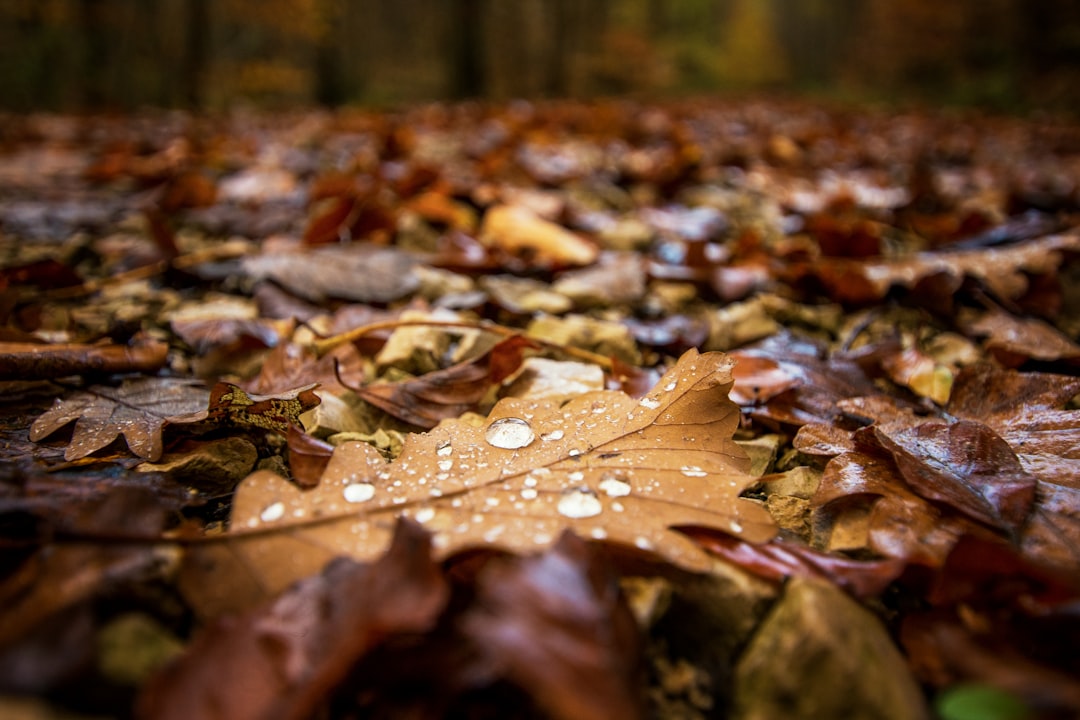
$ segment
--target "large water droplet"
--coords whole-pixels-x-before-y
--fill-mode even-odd
[[[706,477],[708,473],[698,466],[684,466],[679,469],[683,475],[687,477]]]
[[[557,505],[557,510],[561,515],[571,518],[586,518],[598,515],[603,511],[603,506],[593,491],[587,488],[575,488],[564,491]]]
[[[611,497],[620,497],[629,495],[632,490],[631,485],[627,482],[625,478],[615,473],[604,473],[601,478],[598,488]]]
[[[436,449],[437,455],[441,457],[448,457],[454,452],[450,441],[448,439],[447,441],[443,441],[437,444]]]
[[[735,520],[731,520],[729,524],[732,531],[738,533],[742,532],[743,528],[739,522]]]
[[[436,513],[435,508],[427,507],[417,509],[413,516],[416,521],[421,524],[426,523],[434,519]]]
[[[449,471],[453,466],[453,460],[449,459],[438,460],[437,465],[440,471]]]
[[[264,508],[260,515],[260,519],[264,522],[271,522],[279,520],[285,515],[285,506],[283,502],[278,501]]]
[[[659,407],[660,403],[659,401],[649,397],[643,397],[640,401],[640,405],[648,409],[655,409]]]
[[[528,422],[522,419],[513,417],[507,417],[496,420],[489,425],[485,433],[485,438],[488,443],[495,447],[506,449],[517,449],[526,447],[534,441],[536,435]]]
[[[535,499],[538,495],[538,491],[534,488],[525,488],[520,492],[520,496],[524,499],[529,500]]]
[[[541,435],[542,440],[547,441],[556,441],[561,440],[564,436],[564,432],[558,429]]]
[[[345,500],[350,503],[358,503],[365,502],[372,499],[375,493],[375,486],[369,483],[353,483],[346,486],[343,491],[343,495]]]

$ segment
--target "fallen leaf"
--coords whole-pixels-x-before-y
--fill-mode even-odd
[[[65,459],[71,461],[85,457],[107,446],[122,434],[133,453],[147,460],[159,460],[163,450],[162,429],[169,420],[205,410],[209,394],[199,383],[184,379],[144,377],[124,380],[119,387],[96,385],[56,400],[53,407],[35,420],[30,429],[30,439],[38,442],[71,422],[75,422],[74,433],[65,453]]]
[[[1080,347],[1051,325],[1036,318],[1021,318],[996,309],[985,313],[967,325],[967,330],[971,335],[984,338],[983,345],[999,362],[1009,367],[1019,366],[1028,360],[1080,362]]]
[[[487,565],[476,581],[477,600],[461,620],[463,633],[475,643],[485,663],[529,693],[550,717],[577,720],[633,719],[644,716],[638,673],[641,649],[636,622],[621,594],[616,575],[584,541],[567,532],[543,555]]]
[[[168,344],[152,338],[139,337],[130,345],[104,344],[41,344],[18,342],[0,342],[0,380],[24,380],[57,378],[95,373],[155,372],[166,364]]]
[[[939,567],[959,538],[966,534],[980,532],[978,524],[938,507],[912,491],[903,481],[898,470],[890,457],[884,457],[864,447],[838,456],[829,462],[825,469],[817,492],[812,500],[812,505],[817,507],[817,524],[835,528],[844,513],[867,511],[865,547],[885,557],[900,559],[908,563]]]
[[[359,397],[395,417],[420,428],[431,429],[442,420],[455,418],[466,412],[477,410],[479,403],[492,388],[517,371],[521,364],[525,349],[537,346],[523,336],[513,336],[498,343],[482,356],[414,378],[397,382],[374,384],[353,389]]]
[[[412,270],[415,261],[405,252],[392,248],[361,245],[332,246],[269,252],[244,258],[243,269],[254,279],[272,279],[299,297],[313,301],[335,298],[364,302],[389,302],[406,296],[417,288],[419,281]]]
[[[487,245],[495,246],[515,255],[522,255],[538,263],[561,266],[570,265],[588,265],[595,261],[599,254],[598,248],[578,235],[553,222],[543,219],[526,206],[500,205],[488,209],[484,216],[480,231],[480,240]]]
[[[166,720],[197,717],[209,720],[256,720],[271,717],[312,717],[360,658],[385,641],[426,631],[434,625],[448,598],[448,585],[430,556],[430,539],[416,524],[401,522],[386,553],[369,565],[342,559],[327,567],[323,573],[300,582],[269,604],[241,616],[220,619],[200,633],[186,653],[147,684],[138,700],[138,715]]]
[[[314,391],[315,383],[272,395],[252,395],[236,385],[220,381],[212,388],[206,413],[206,419],[217,424],[238,427],[254,427],[284,433],[293,425],[297,423],[300,415],[320,404],[320,399]],[[195,421],[197,417],[192,417],[189,421]]]
[[[1063,253],[1080,251],[1080,234],[1064,234],[1048,236],[1015,245],[998,248],[981,248],[918,253],[910,257],[875,261],[857,261],[845,259],[824,259],[805,271],[822,282],[833,297],[839,300],[858,303],[876,302],[883,299],[893,285],[912,289],[921,281],[941,273],[957,279],[969,277],[984,283],[997,299],[1008,301],[1020,299],[1029,288],[1028,276],[1055,272],[1062,261]]]
[[[287,433],[287,443],[289,451],[289,470],[294,481],[302,487],[313,487],[317,485],[329,462],[333,450],[333,446],[306,433],[298,426],[294,424],[289,426]]]
[[[947,411],[956,417],[976,419],[993,428],[1016,453],[1023,468],[1037,479],[1037,502],[1021,539],[1021,548],[1041,562],[1075,570],[1080,568],[1080,476],[1080,411],[1064,409],[1080,390],[1080,378],[1044,373],[1022,373],[983,365],[965,369],[958,375]]]
[[[337,447],[317,488],[304,493],[274,473],[257,472],[241,483],[235,497],[228,546],[217,549],[218,578],[227,583],[253,583],[271,592],[315,571],[337,554],[367,559],[380,553],[397,516],[414,517],[434,533],[437,552],[443,556],[472,547],[489,547],[521,552],[547,546],[567,527],[585,538],[609,541],[656,554],[680,566],[697,570],[709,567],[706,553],[675,529],[682,526],[718,527],[753,542],[768,540],[775,528],[765,509],[738,495],[755,480],[747,474],[749,460],[731,438],[739,422],[739,410],[725,395],[731,384],[731,361],[721,354],[688,352],[639,403],[617,391],[590,392],[564,404],[502,399],[480,427],[459,419],[444,422],[425,435],[409,435],[401,455],[390,465],[369,444],[352,442]]]
[[[829,580],[858,598],[863,599],[878,596],[900,576],[905,566],[904,562],[893,558],[869,561],[862,561],[820,552],[804,546],[779,540],[761,544],[749,543],[725,534],[712,532],[700,532],[691,534],[705,548],[727,561],[766,579],[780,581],[790,577]]]
[[[947,505],[968,516],[1016,536],[1032,511],[1035,500],[1036,479],[1024,469],[1010,447],[988,426],[972,421],[962,420],[954,423],[928,422],[911,427],[893,428],[888,425],[875,427],[877,439],[892,455],[903,478],[921,496]]]
[[[814,422],[835,422],[841,417],[836,404],[845,398],[875,395],[878,391],[855,360],[836,354],[831,355],[819,343],[784,332],[778,334],[752,346],[734,351],[729,354],[736,362],[734,373],[736,382],[732,399],[739,403],[752,418],[773,425],[777,423],[799,426]]]

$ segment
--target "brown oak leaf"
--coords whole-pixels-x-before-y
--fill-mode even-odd
[[[107,446],[122,434],[133,453],[148,460],[159,460],[163,450],[162,429],[170,419],[195,413],[206,408],[209,394],[201,384],[190,380],[170,378],[127,378],[119,387],[95,385],[64,398],[58,398],[50,409],[35,420],[30,429],[30,440],[39,441],[70,423],[75,422],[74,434],[65,452],[65,459],[71,461],[85,457]]]
[[[480,427],[461,420],[445,421],[428,433],[409,436],[400,456],[390,464],[370,445],[353,441],[337,447],[317,488],[304,492],[271,472],[255,472],[238,486],[231,520],[233,531],[222,547],[204,547],[198,563],[212,573],[198,585],[226,584],[246,597],[279,590],[294,580],[315,572],[337,554],[368,559],[383,551],[398,516],[409,516],[433,532],[436,551],[443,557],[468,548],[487,547],[520,552],[545,548],[567,528],[587,539],[602,540],[654,553],[669,562],[698,571],[710,566],[706,552],[676,529],[691,526],[715,527],[758,543],[774,536],[774,524],[762,506],[739,495],[751,482],[748,459],[733,439],[740,411],[728,398],[732,363],[724,354],[690,351],[639,402],[616,390],[586,393],[565,404],[509,399],[501,400]]]
[[[236,386],[221,381],[208,393],[199,383],[188,380],[165,378],[126,379],[119,387],[93,386],[56,401],[53,407],[34,421],[30,433],[31,441],[39,441],[71,422],[75,422],[74,434],[65,453],[65,459],[71,461],[85,457],[109,445],[122,434],[131,451],[144,459],[154,461],[161,457],[163,450],[162,431],[167,424],[197,427],[203,424],[261,428],[284,433],[300,414],[317,405],[320,401],[313,391],[314,384],[271,396],[250,395]]]

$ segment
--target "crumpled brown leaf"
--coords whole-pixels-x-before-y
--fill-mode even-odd
[[[505,398],[479,428],[462,420],[445,421],[427,434],[409,436],[400,457],[390,464],[369,444],[352,442],[337,447],[317,488],[304,493],[273,473],[257,472],[239,485],[232,513],[233,536],[215,554],[216,573],[202,583],[246,584],[272,591],[315,571],[338,553],[368,559],[383,550],[396,516],[413,517],[434,533],[436,550],[443,556],[468,548],[489,547],[521,552],[547,546],[567,527],[586,538],[604,540],[652,552],[677,565],[696,570],[709,567],[706,553],[674,529],[683,526],[716,526],[751,541],[767,541],[776,531],[765,509],[738,496],[752,481],[747,457],[732,439],[740,413],[725,395],[731,384],[731,362],[723,354],[688,351],[648,395],[637,402],[618,391],[589,392],[563,405]]]
[[[481,651],[483,662],[527,691],[552,717],[576,720],[632,719],[642,716],[639,668],[641,647],[636,622],[622,598],[616,576],[583,541],[567,531],[546,553],[512,562],[493,563],[485,567],[477,581],[477,601],[462,621],[463,632]]]
[[[1028,276],[1055,272],[1062,260],[1062,253],[1080,251],[1080,234],[1063,234],[1049,236],[1010,246],[917,253],[910,257],[872,261],[828,258],[805,270],[817,278],[836,300],[858,303],[876,302],[883,298],[893,285],[912,289],[922,282],[942,273],[957,281],[969,276],[983,283],[1000,300],[1015,300],[1021,298],[1029,288]]]
[[[965,368],[957,377],[947,410],[956,417],[976,419],[994,429],[1016,453],[1023,468],[1037,479],[1037,503],[1021,539],[1023,551],[1040,562],[1080,570],[1080,415],[1080,411],[1065,409],[1067,403],[1080,392],[1080,378],[1044,373],[1024,373],[985,366]]]
[[[395,417],[420,428],[431,429],[442,420],[455,418],[466,412],[478,410],[478,404],[493,386],[513,374],[520,367],[525,349],[537,345],[523,336],[512,336],[498,343],[482,356],[414,378],[392,383],[375,384],[354,389],[359,397]]]

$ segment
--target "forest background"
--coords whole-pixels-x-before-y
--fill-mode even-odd
[[[1037,107],[1076,112],[1080,104],[1080,3],[1070,0],[498,0],[3,0],[0,4],[0,110],[129,110],[149,106],[219,110],[246,104],[264,108],[304,105],[383,105],[458,98],[569,97],[631,94],[648,97],[723,92],[786,91],[850,100],[895,100],[970,105],[1015,111]]]

